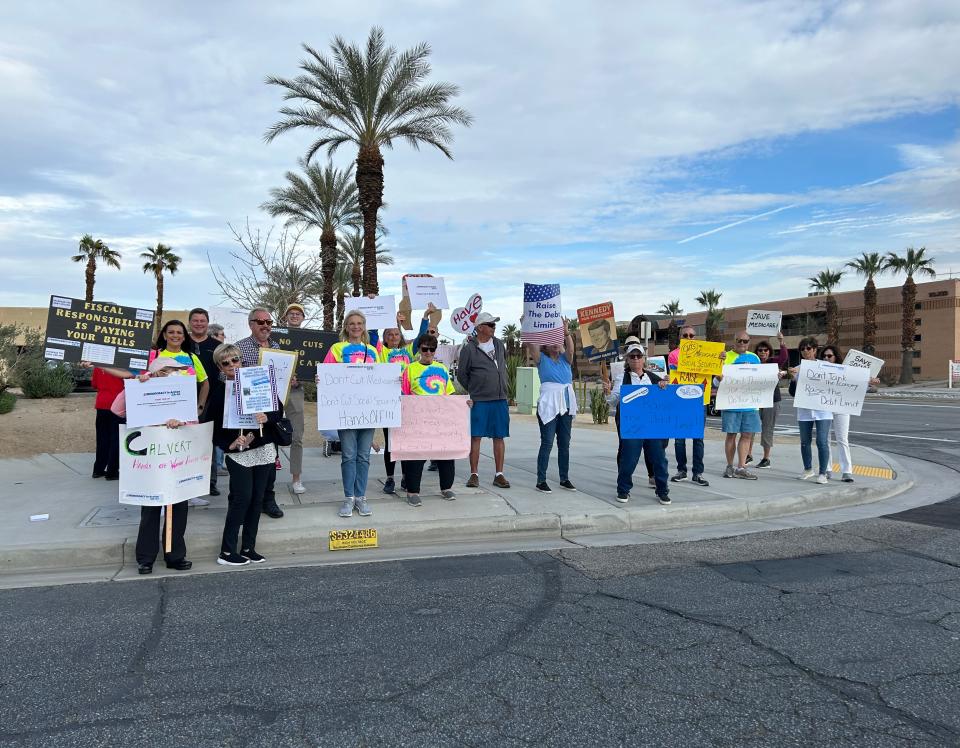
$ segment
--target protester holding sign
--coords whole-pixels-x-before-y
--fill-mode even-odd
[[[829,431],[834,414],[828,411],[805,408],[796,408],[796,412],[801,442],[801,454],[804,471],[798,478],[805,480],[816,477],[816,483],[827,484],[830,467]],[[818,343],[815,337],[805,337],[800,341],[799,348],[801,360],[815,361],[817,357]],[[813,470],[811,446],[815,429],[818,457],[818,472]],[[790,395],[795,396],[800,367],[789,369],[794,378],[790,385]]]
[[[572,383],[572,363],[575,352],[574,340],[569,328],[569,322],[564,318],[563,323],[567,331],[564,346],[550,344],[542,346],[527,343],[527,348],[533,363],[537,367],[540,381],[540,391],[537,406],[537,416],[540,432],[540,445],[537,462],[537,477],[536,490],[551,494],[551,489],[546,480],[546,472],[555,439],[558,451],[559,485],[566,490],[575,491],[575,487],[569,479],[569,450],[573,423],[577,410],[577,402]]]
[[[692,442],[692,482],[703,487],[709,486],[709,482],[703,478],[704,468],[703,458],[705,449],[703,439],[694,438]],[[677,464],[677,473],[671,477],[671,482],[682,482],[687,480],[687,455],[685,439],[674,439],[675,456]],[[680,346],[668,353],[667,362],[671,374],[679,370]],[[697,331],[691,326],[684,326],[680,332],[680,340],[695,340]],[[703,378],[703,386],[706,391],[709,387],[709,375],[699,375]],[[709,402],[709,394],[706,398]]]
[[[724,478],[737,478],[756,481],[757,476],[746,469],[746,459],[749,453],[754,434],[762,431],[759,409],[754,408],[732,408],[722,410],[722,430],[725,434],[725,453],[727,464],[724,474]],[[734,349],[726,354],[726,365],[759,364],[760,360],[756,354],[748,351],[749,337],[745,331],[736,333]],[[736,458],[738,462],[737,467],[733,464]]]
[[[256,542],[262,505],[272,476],[275,472],[277,453],[275,425],[283,416],[283,407],[280,402],[276,411],[252,414],[260,429],[237,429],[224,427],[224,411],[232,394],[237,371],[242,361],[240,348],[231,344],[222,344],[214,351],[214,358],[224,379],[216,378],[211,391],[207,412],[214,425],[213,442],[225,452],[225,461],[230,477],[230,491],[220,553],[217,559],[219,565],[236,566],[263,562],[265,558],[256,551]],[[241,526],[242,532],[239,548],[237,541]]]
[[[291,382],[289,392],[285,405],[285,412],[293,427],[293,435],[289,453],[290,457],[291,488],[294,494],[301,495],[306,492],[302,480],[304,417],[304,391],[294,372]],[[302,305],[295,303],[287,305],[283,318],[288,328],[299,329],[303,323],[305,318],[305,311]]]
[[[619,436],[617,494],[616,500],[620,503],[628,503],[633,485],[633,473],[640,459],[641,451],[650,458],[654,471],[656,494],[660,503],[666,505],[671,503],[669,496],[668,467],[662,439],[624,439],[620,434],[621,399],[620,395],[622,386],[637,385],[657,385],[662,389],[667,386],[667,381],[644,369],[646,351],[641,344],[628,338],[625,344],[625,352],[627,363],[622,380],[616,382],[604,381],[603,389],[610,404],[616,404],[615,420]]]
[[[774,437],[774,432],[782,398],[779,385],[773,391],[773,406],[768,408],[760,408],[761,426],[761,444],[763,451],[763,457],[756,466],[759,469],[767,469],[771,467],[770,458]],[[773,352],[770,343],[766,340],[761,341],[755,345],[754,352],[758,357],[761,364],[774,363],[778,365],[779,379],[789,376],[786,370],[789,362],[788,350],[784,344],[782,331],[777,334],[780,346],[776,360],[772,358]],[[747,462],[752,462],[752,455],[748,453]],[[752,452],[753,440],[750,446]]]

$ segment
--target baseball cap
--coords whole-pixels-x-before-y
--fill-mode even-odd
[[[187,365],[173,358],[159,356],[149,363],[148,370],[149,373],[155,373],[166,368],[187,368]]]
[[[481,312],[478,316],[476,320],[476,326],[491,323],[495,323],[500,321],[500,317],[495,317],[491,314],[487,312]]]
[[[625,342],[625,355],[628,355],[633,352],[637,351],[645,356],[646,354],[645,349],[642,344],[640,344],[639,340],[631,336]]]
[[[283,315],[285,317],[293,310],[298,310],[302,315],[306,316],[304,307],[298,303],[290,303],[287,307]]]

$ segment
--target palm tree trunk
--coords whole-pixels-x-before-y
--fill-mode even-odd
[[[163,295],[164,283],[162,273],[162,271],[156,274],[157,292],[157,307],[155,323],[155,330],[158,334],[160,328],[162,327],[161,319],[163,310]]]
[[[91,255],[86,266],[85,277],[86,286],[85,293],[85,300],[88,302],[92,302],[94,297],[94,292],[96,265],[96,259]]]
[[[863,351],[869,355],[873,355],[875,350],[877,324],[876,320],[877,292],[875,284],[872,278],[868,278],[867,282],[864,288],[864,312],[863,335]]]
[[[902,287],[902,335],[901,339],[902,357],[900,379],[900,384],[913,384],[913,353],[915,329],[915,312],[916,286],[913,280],[912,276],[908,276]]]
[[[359,205],[363,219],[363,293],[368,294],[379,294],[377,271],[376,242],[377,213],[382,204],[383,194],[383,169],[384,161],[378,147],[373,145],[361,147],[358,155],[356,177]]]
[[[336,235],[332,228],[325,228],[322,233],[320,241],[321,245],[321,272],[323,283],[321,300],[323,309],[323,330],[333,330],[334,320],[334,302],[333,287],[336,264]]]
[[[352,269],[352,280],[353,286],[352,295],[358,298],[361,294],[361,266],[359,262],[354,262]]]
[[[825,301],[826,313],[827,340],[828,344],[835,345],[839,345],[839,318],[837,302],[832,294],[828,293]]]
[[[338,330],[342,329],[345,310],[345,301],[343,295],[338,295],[336,302],[336,329]]]

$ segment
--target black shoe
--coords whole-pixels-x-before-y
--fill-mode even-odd
[[[220,496],[221,494],[219,490],[215,487],[211,487],[208,493],[208,495],[213,496]]]
[[[767,469],[771,467],[771,463],[769,459],[765,458],[762,458],[756,467],[759,469]]]
[[[246,550],[241,550],[240,555],[248,560],[253,563],[261,563],[265,561],[265,557],[259,554],[255,550],[250,549]]]
[[[622,503],[626,503],[629,501],[630,495],[629,493],[618,493],[616,498],[617,502]]]
[[[661,505],[668,505],[672,503],[668,494],[657,493],[657,497]]]
[[[94,479],[100,478],[105,476],[106,474],[105,472],[99,471],[93,471],[92,476],[90,476]]]
[[[138,574],[143,575],[151,574],[153,570],[153,563],[142,563],[138,565]]]
[[[262,509],[262,513],[266,514],[270,517],[276,519],[282,518],[284,514],[275,501],[264,505]]]
[[[436,462],[432,460],[431,460],[428,465],[427,470],[431,472],[435,472],[438,471],[438,466]]]
[[[107,474],[104,479],[107,481],[114,481],[119,480],[119,474]]]
[[[695,474],[692,478],[692,482],[698,485],[705,487],[709,486],[709,482],[702,477],[702,475],[697,475]]]
[[[545,493],[551,493],[552,491],[548,484],[544,480],[544,482],[537,483],[535,487],[537,491]]]
[[[220,565],[235,566],[246,565],[250,563],[249,559],[238,554],[220,552],[216,562]]]
[[[568,480],[564,480],[559,483],[560,487],[570,491],[577,491],[576,487]]]
[[[686,470],[679,470],[676,474],[670,478],[671,482],[682,482],[687,480],[687,474]]]
[[[177,561],[171,562],[166,562],[166,566],[168,569],[172,569],[180,571],[184,571],[188,570],[192,568],[192,562],[184,558]]]
[[[744,464],[748,464],[752,462],[753,462],[753,460],[752,455],[748,455],[746,459]]]
[[[395,493],[395,482],[393,477],[389,477],[384,481],[383,491],[384,493],[391,494]]]

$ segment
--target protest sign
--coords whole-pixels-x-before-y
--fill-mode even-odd
[[[883,359],[865,353],[856,349],[850,349],[844,358],[843,365],[869,369],[870,373],[870,377],[877,377],[884,363]]]
[[[390,429],[390,456],[395,460],[459,459],[468,457],[471,443],[469,409],[466,396],[449,395],[429,396],[410,396],[401,396],[402,425],[397,429]]]
[[[224,329],[224,340],[228,343],[233,343],[251,335],[248,320],[248,311],[225,307],[210,307],[210,323],[220,324]]]
[[[674,385],[661,389],[654,385],[630,385],[621,387],[620,422],[620,438],[639,439],[697,438],[702,439],[704,435],[705,415],[702,403],[702,389],[695,385]]]
[[[213,424],[209,422],[172,429],[161,426],[135,427],[119,426],[121,445],[120,456],[119,503],[146,506],[160,506],[178,503],[208,493],[211,467]]]
[[[124,387],[126,410],[126,426],[133,427],[163,424],[172,419],[187,422],[197,420],[198,406],[196,376],[176,375],[164,377],[155,377],[141,383],[138,379],[124,379]]]
[[[667,361],[665,356],[659,356],[655,357],[647,357],[645,368],[650,371],[656,374],[662,378],[666,378],[668,375]]]
[[[237,389],[238,383],[235,379],[226,381],[227,392],[225,397],[223,419],[222,424],[223,428],[248,430],[257,430],[260,426],[257,422],[253,413],[247,415],[240,413],[239,406],[239,399]]]
[[[578,326],[584,355],[588,360],[593,361],[616,358],[619,352],[619,345],[612,301],[577,309]]]
[[[622,361],[613,361],[609,363],[610,381],[613,383],[622,383],[624,378],[625,366],[626,362]]]
[[[235,390],[239,412],[246,415],[277,411],[279,401],[275,374],[271,366],[249,366],[236,369],[237,388]]]
[[[524,292],[523,316],[521,323],[521,340],[525,343],[535,345],[563,345],[566,337],[566,329],[562,316],[559,284],[536,284],[524,283]]]
[[[427,308],[428,304],[432,303],[437,309],[445,309],[449,308],[443,277],[426,277],[406,276],[406,286],[412,309],[418,310]]]
[[[349,296],[345,297],[345,314],[356,309],[365,315],[367,330],[380,330],[397,327],[397,311],[394,295],[385,295],[371,299],[364,296],[357,297]]]
[[[457,359],[460,346],[451,344],[440,344],[434,356],[435,361],[442,363],[448,367],[448,369],[452,369]]]
[[[401,366],[397,364],[325,364],[317,370],[317,409],[319,430],[358,429],[401,426],[400,385]]]
[[[719,410],[753,409],[773,407],[773,392],[779,381],[778,364],[732,364],[722,366],[722,379],[717,390],[715,407]]]
[[[470,335],[473,331],[477,317],[482,309],[482,299],[480,294],[475,293],[470,298],[464,307],[459,307],[453,311],[450,320],[452,328],[457,332],[466,335]]]
[[[708,375],[680,371],[675,369],[670,371],[670,384],[684,384],[697,385],[703,387],[703,404],[708,405],[710,401],[712,385],[712,376]]]
[[[678,369],[686,372],[715,375],[720,375],[723,369],[723,363],[725,352],[724,344],[720,342],[699,341],[690,339],[681,339],[679,348]]]
[[[838,414],[860,415],[868,386],[870,373],[866,368],[841,365],[819,360],[801,360],[797,378],[796,393],[794,399],[794,407],[825,411]]]
[[[84,361],[125,369],[146,369],[153,336],[154,311],[104,302],[92,302],[53,295],[50,300],[45,334],[44,359],[73,363]]]
[[[297,353],[289,351],[260,347],[259,352],[259,364],[263,366],[272,367],[275,379],[276,389],[278,398],[281,403],[286,403],[289,394],[291,382],[296,370],[297,362]]]
[[[270,341],[275,343],[283,350],[295,352],[297,356],[297,361],[295,373],[299,380],[312,382],[315,377],[317,366],[322,363],[331,346],[340,340],[338,333],[307,328],[274,328],[271,333]]]
[[[782,317],[782,312],[778,311],[749,310],[747,314],[746,325],[745,329],[748,336],[759,336],[763,337],[772,336],[776,336],[780,329]]]

